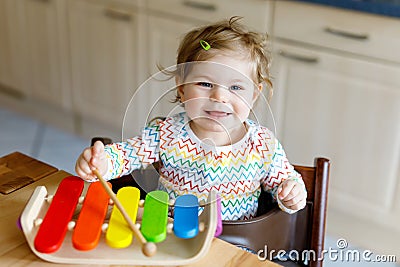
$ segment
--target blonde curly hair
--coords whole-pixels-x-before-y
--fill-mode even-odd
[[[163,71],[173,77],[181,77],[183,81],[190,70],[188,65],[182,63],[201,61],[205,61],[221,53],[221,51],[230,51],[239,52],[244,56],[248,57],[252,64],[254,76],[251,77],[256,84],[265,83],[269,90],[269,99],[272,95],[272,83],[270,79],[270,53],[267,47],[268,35],[253,32],[238,21],[242,18],[236,16],[226,20],[220,21],[216,23],[193,29],[184,36],[177,51],[177,66],[175,71]],[[200,44],[201,40],[205,41],[212,47],[208,50],[204,49]],[[177,94],[174,102],[179,102],[181,97]]]

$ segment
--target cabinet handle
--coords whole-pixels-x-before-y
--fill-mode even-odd
[[[307,56],[296,54],[294,53],[281,50],[277,53],[279,53],[279,55],[283,56],[283,57],[299,61],[307,63],[312,63],[314,64],[319,62],[319,58],[317,57]]]
[[[356,33],[339,29],[331,27],[325,27],[324,30],[326,32],[335,35],[340,36],[351,39],[360,40],[367,40],[369,39],[369,35],[366,33]]]
[[[215,5],[213,4],[204,3],[190,0],[184,0],[183,3],[183,5],[189,7],[203,10],[208,11],[215,11],[217,9]]]
[[[132,19],[132,15],[133,14],[122,11],[111,8],[107,8],[106,10],[105,8],[104,14],[108,17],[119,20],[124,21],[129,21]]]

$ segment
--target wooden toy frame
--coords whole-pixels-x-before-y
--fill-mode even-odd
[[[40,258],[46,261],[58,263],[77,264],[104,264],[127,265],[184,265],[192,263],[200,259],[207,254],[216,231],[217,221],[217,195],[213,192],[209,194],[208,203],[199,217],[199,221],[204,223],[204,230],[200,232],[196,237],[189,239],[182,239],[177,237],[173,234],[168,234],[166,240],[157,244],[157,253],[151,257],[147,257],[143,255],[138,240],[134,239],[132,243],[129,247],[121,249],[116,249],[112,248],[107,245],[103,234],[97,247],[89,251],[80,251],[75,249],[72,244],[72,231],[68,231],[59,250],[50,254],[38,252],[34,246],[34,240],[39,228],[35,223],[36,219],[44,217],[50,204],[47,200],[48,194],[46,187],[42,186],[38,186],[33,193],[24,210],[21,216],[20,223],[30,249]],[[76,213],[80,208],[80,204],[78,204],[73,220],[77,217]]]

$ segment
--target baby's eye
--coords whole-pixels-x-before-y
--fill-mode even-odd
[[[199,82],[196,84],[202,87],[211,88],[213,87],[213,84],[208,82]]]
[[[230,88],[230,90],[237,91],[238,90],[242,90],[242,87],[237,85],[232,85]]]

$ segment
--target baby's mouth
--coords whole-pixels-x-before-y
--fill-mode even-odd
[[[205,112],[212,117],[219,118],[227,117],[227,116],[231,115],[231,113],[222,111],[208,111],[206,110]]]

